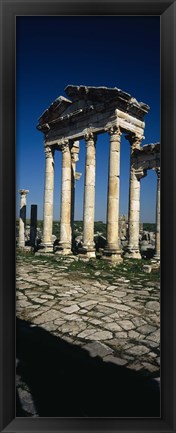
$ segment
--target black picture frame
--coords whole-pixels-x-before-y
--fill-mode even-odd
[[[1,138],[0,201],[1,205],[0,218],[0,243],[1,247],[0,262],[0,309],[1,331],[0,368],[0,430],[4,432],[26,432],[51,431],[66,432],[70,431],[103,432],[107,431],[130,432],[155,432],[170,433],[176,431],[176,359],[176,270],[175,252],[176,238],[176,231],[174,225],[176,218],[176,198],[174,194],[174,190],[176,183],[176,161],[175,140],[176,136],[174,120],[176,120],[176,87],[175,83],[176,71],[176,1],[125,0],[121,1],[105,2],[46,1],[14,1],[0,0],[1,12],[1,70],[2,74],[1,89],[1,117],[2,121]],[[161,390],[161,418],[84,418],[15,418],[15,218],[15,73],[15,15],[159,15],[161,20],[161,246]]]

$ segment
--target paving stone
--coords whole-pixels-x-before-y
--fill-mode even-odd
[[[160,331],[159,329],[157,330],[152,333],[147,337],[146,338],[151,340],[157,343],[161,342],[160,341]]]
[[[148,309],[156,311],[160,311],[160,303],[155,301],[150,301],[146,303],[145,307]]]
[[[87,350],[88,350],[91,356],[93,357],[98,356],[103,357],[112,353],[113,353],[113,350],[107,346],[103,343],[99,342],[91,342],[93,343],[88,343],[82,347]]]
[[[22,405],[22,409],[26,412],[31,416],[31,415],[36,417],[37,411],[35,407],[34,402],[33,400],[30,392],[26,390],[19,387],[18,386],[17,390],[21,405]]]
[[[129,331],[128,334],[129,337],[132,338],[138,338],[139,336],[139,332],[133,331]]]
[[[32,301],[37,303],[42,304],[48,301],[46,300],[48,299],[43,299],[36,297],[37,298],[32,298]]]
[[[54,296],[46,294],[42,294],[44,295],[41,295],[41,299],[42,298],[50,300],[51,298],[51,300],[54,299]]]
[[[127,364],[127,360],[113,356],[109,356],[109,355],[103,358],[104,363],[105,362],[110,362],[120,366],[126,365]]]
[[[76,335],[82,331],[86,328],[86,323],[82,322],[75,322],[71,321],[66,323],[62,325],[61,324],[60,331],[63,333],[69,333],[71,335]]]
[[[137,330],[138,332],[143,334],[147,334],[151,333],[151,332],[156,330],[156,327],[149,325],[143,325],[137,328]]]
[[[108,340],[112,338],[113,336],[111,332],[107,331],[106,331],[98,330],[100,331],[96,331],[92,336],[91,334],[91,340],[96,340],[98,341],[101,340],[99,341],[104,340]],[[85,337],[86,339],[89,337]]]
[[[79,306],[75,304],[73,305],[69,305],[71,306],[62,309],[60,310],[67,314],[70,314],[75,312],[79,310],[81,308],[77,307]]]
[[[149,349],[145,346],[141,345],[137,345],[135,346],[130,347],[132,348],[127,349],[127,352],[130,354],[137,355],[139,356],[145,354],[149,352]]]
[[[142,364],[144,367],[145,368],[151,372],[155,372],[158,371],[158,366],[154,366],[153,364],[146,362],[142,362]]]
[[[139,326],[147,323],[146,322],[143,318],[138,317],[140,318],[136,317],[133,317],[135,318],[132,318],[132,323],[133,321],[134,325],[136,325],[137,328]]]
[[[113,332],[116,331],[121,331],[122,329],[117,323],[113,322],[109,323],[107,323],[105,324],[104,322],[103,326],[104,328],[109,330]]]
[[[115,332],[115,336],[118,338],[123,338],[123,339],[128,337],[128,336],[127,332],[122,332],[124,331],[120,332]]]
[[[83,338],[83,339],[88,337],[89,336],[90,336],[97,331],[96,330],[95,328],[88,329],[88,328],[82,332],[78,334],[78,338]]]
[[[20,307],[26,308],[24,307],[31,306],[31,303],[28,301],[24,300],[20,300],[18,301],[17,302],[17,306],[19,303]]]
[[[39,324],[46,323],[44,322],[49,322],[58,318],[58,311],[56,310],[52,310],[52,309],[48,311],[41,314],[41,315],[34,319],[34,323]]]
[[[121,320],[121,321],[120,323],[122,328],[126,330],[130,330],[135,328],[134,323],[133,325],[132,321],[128,320]]]
[[[54,324],[51,320],[51,322],[44,323],[40,325],[41,327],[42,328],[50,332],[51,331],[56,330],[58,327],[58,325]]]

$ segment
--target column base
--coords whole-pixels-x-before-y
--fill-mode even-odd
[[[96,256],[95,249],[92,247],[86,246],[88,247],[84,246],[81,246],[83,247],[79,248],[78,253],[80,259],[85,260],[85,259],[88,260],[91,258],[95,258]]]
[[[71,250],[71,245],[69,243],[65,243],[59,242],[59,243],[55,248],[55,254],[57,255],[61,255],[62,257],[62,255],[66,256],[67,255],[71,255],[73,254]]]
[[[155,253],[153,257],[154,260],[160,261],[160,255],[161,254]]]
[[[134,259],[141,259],[141,255],[139,249],[135,249],[128,247],[124,255],[125,258]]]
[[[36,255],[49,254],[53,254],[54,250],[53,252],[53,244],[51,243],[46,244],[42,243],[38,245],[38,249],[36,253],[35,253]]]
[[[111,249],[107,247],[106,247],[101,258],[101,259],[111,261],[109,262],[119,263],[123,262],[122,253],[121,249]]]

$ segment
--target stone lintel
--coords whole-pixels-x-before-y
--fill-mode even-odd
[[[69,141],[78,140],[84,139],[84,138],[87,133],[87,122],[79,123],[81,124],[70,125],[70,128],[65,128],[58,129],[58,127],[45,136],[45,146],[53,146],[57,150],[61,150],[62,143],[66,136]],[[127,133],[131,132],[138,135],[143,135],[144,130],[143,125],[139,126],[135,125],[136,124],[117,117],[112,119],[106,117],[106,121],[99,125],[93,122],[91,126],[91,132],[96,135],[101,134],[107,132],[110,127],[120,127],[121,131]]]
[[[132,167],[136,170],[146,170],[153,169],[155,170],[160,168],[160,143],[157,143],[153,144],[148,144],[138,149],[134,149],[132,153]]]

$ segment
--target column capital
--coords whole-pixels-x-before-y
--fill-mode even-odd
[[[61,146],[61,149],[62,153],[68,152],[68,151],[70,148],[71,144],[68,139],[63,139]]]
[[[86,141],[86,146],[95,146],[97,139],[97,137],[95,133],[91,131],[87,131],[84,135],[85,143]]]
[[[87,131],[84,136],[85,142],[86,140],[86,146],[88,142],[93,142],[95,145],[97,138],[96,134],[91,131]]]
[[[108,131],[110,136],[110,140],[113,140],[111,141],[115,140],[120,139],[120,138],[122,134],[120,128],[121,127],[115,126],[110,126],[108,129]]]
[[[147,170],[142,168],[134,169],[133,167],[131,171],[131,176],[134,177],[134,176],[136,177],[138,181],[141,181],[139,180],[147,175]]]
[[[19,190],[19,192],[21,196],[24,195],[24,196],[28,194],[26,193],[29,193],[29,190],[21,189],[23,190]]]
[[[144,138],[145,138],[144,136],[132,133],[128,133],[130,134],[125,135],[125,137],[129,142],[132,150],[137,148],[138,150],[141,146],[141,143]]]
[[[157,178],[160,179],[160,167],[156,167],[158,168],[155,168],[156,174],[157,174]]]
[[[45,154],[46,158],[52,158],[54,154],[54,148],[53,150],[51,146],[46,146],[44,149]]]
[[[73,141],[71,144],[71,159],[73,163],[76,163],[79,159],[79,141]]]

